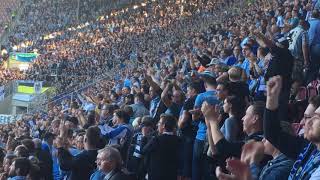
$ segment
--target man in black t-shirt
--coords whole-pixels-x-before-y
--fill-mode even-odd
[[[243,98],[244,102],[246,102],[248,105],[249,99],[249,88],[247,83],[243,81],[241,81],[241,75],[242,71],[241,68],[237,67],[232,67],[228,72],[230,82],[228,82],[229,91],[229,95],[235,95],[235,96]]]
[[[183,105],[182,109],[180,113],[180,117],[179,119],[178,126],[180,130],[182,136],[188,136],[186,137],[194,138],[196,131],[194,131],[194,124],[192,121],[192,114],[188,111],[193,110],[193,109],[195,101],[196,98],[198,93],[200,92],[200,87],[201,89],[200,83],[196,82],[191,82],[193,83],[188,84],[187,91],[187,98]]]
[[[274,42],[266,38],[261,34],[257,33],[256,35],[257,41],[261,47],[268,48],[272,56],[272,58],[269,63],[268,67],[266,71],[265,78],[266,82],[272,77],[278,75],[279,75],[283,78],[282,85],[281,94],[279,100],[279,119],[287,120],[288,118],[288,105],[290,93],[290,90],[292,82],[291,75],[292,75],[293,63],[294,59],[289,50],[288,51],[289,44],[288,40],[285,38],[280,38],[275,41],[277,42]]]
[[[192,121],[192,114],[188,111],[193,110],[193,109],[195,101],[196,98],[198,93],[199,93],[201,88],[201,84],[198,82],[190,82],[192,83],[188,84],[187,91],[187,98],[183,105],[182,109],[180,113],[180,117],[178,122],[179,132],[182,142],[180,146],[179,155],[179,170],[178,174],[182,177],[191,178],[192,166],[192,160],[193,144],[197,130],[197,125],[196,123]]]

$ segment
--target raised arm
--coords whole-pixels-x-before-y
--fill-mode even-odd
[[[149,69],[147,73],[145,73],[145,78],[151,87],[155,89],[156,91],[162,89],[160,87],[152,78],[150,70]]]
[[[285,132],[281,131],[280,124],[280,120],[278,115],[279,97],[282,86],[282,79],[279,75],[274,77],[270,78],[267,84],[267,97],[266,108],[264,118],[264,122],[263,127],[265,138],[273,145],[289,158],[296,159],[299,154],[307,144],[307,141],[300,137],[296,137]]]
[[[173,85],[171,84],[173,83],[168,82],[170,83],[167,83],[162,93],[161,94],[161,99],[163,103],[164,103],[167,108],[168,108],[172,105],[172,101],[170,99],[168,95],[169,91],[172,90]]]
[[[87,120],[85,116],[83,115],[82,110],[78,110],[77,115],[77,117],[82,128],[83,126],[84,128],[85,123],[86,125]]]

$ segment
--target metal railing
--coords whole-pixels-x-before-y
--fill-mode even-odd
[[[34,98],[33,103],[29,105],[28,109],[28,113],[42,112],[46,112],[50,107],[52,105],[57,104],[63,101],[64,100],[68,99],[72,100],[73,98],[77,96],[77,94],[82,92],[89,88],[93,87],[94,86],[104,80],[111,80],[115,73],[113,69],[102,75],[93,82],[85,85],[74,90],[72,92],[64,93],[57,95],[51,92],[43,93],[37,97]]]

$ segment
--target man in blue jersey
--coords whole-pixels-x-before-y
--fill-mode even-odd
[[[320,57],[320,11],[318,10],[314,10],[312,13],[312,17],[309,21],[310,27],[308,32],[310,55],[310,66],[307,79],[307,82],[310,82],[316,78],[316,76],[318,73],[320,65],[319,61]]]
[[[192,180],[201,180],[206,173],[200,171],[204,169],[203,166],[205,162],[204,160],[205,156],[204,151],[206,138],[207,136],[206,132],[207,128],[204,119],[200,113],[200,110],[203,102],[207,102],[210,104],[214,105],[219,104],[219,100],[217,98],[216,93],[217,95],[216,89],[217,85],[216,78],[214,74],[208,71],[205,71],[199,75],[204,82],[206,92],[200,93],[195,100],[194,109],[195,110],[189,111],[194,115],[192,116],[193,120],[198,122],[198,129],[195,141],[194,142],[194,147],[192,165]]]
[[[114,127],[109,127],[108,125],[100,126],[99,127],[104,137],[109,141],[109,145],[119,145],[120,153],[124,160],[126,160],[128,148],[129,148],[130,142],[132,135],[133,129],[131,125],[129,124],[130,116],[123,110],[116,110],[114,113],[113,119]]]

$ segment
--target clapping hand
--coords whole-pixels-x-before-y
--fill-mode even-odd
[[[247,164],[259,164],[263,158],[264,156],[264,147],[262,142],[251,141],[251,142],[246,143],[243,147],[241,155],[241,161],[246,163]]]
[[[227,170],[232,174],[228,174],[222,171],[223,170],[219,167],[216,168],[216,175],[219,180],[252,180],[251,173],[248,165],[238,159],[228,159],[227,162]]]
[[[219,166],[216,170],[216,176],[217,176],[219,180],[251,180],[252,178],[250,170],[249,165],[255,163],[255,164],[259,164],[263,158],[264,156],[264,148],[263,143],[254,141],[251,141],[244,145],[243,148],[241,156],[241,160],[237,159],[229,159],[226,161],[227,163],[226,169],[230,172],[230,174],[224,173],[220,167]]]
[[[201,109],[202,113],[204,116],[206,120],[217,120],[219,116],[219,107],[216,105],[211,105],[207,102],[204,102],[202,105]]]

